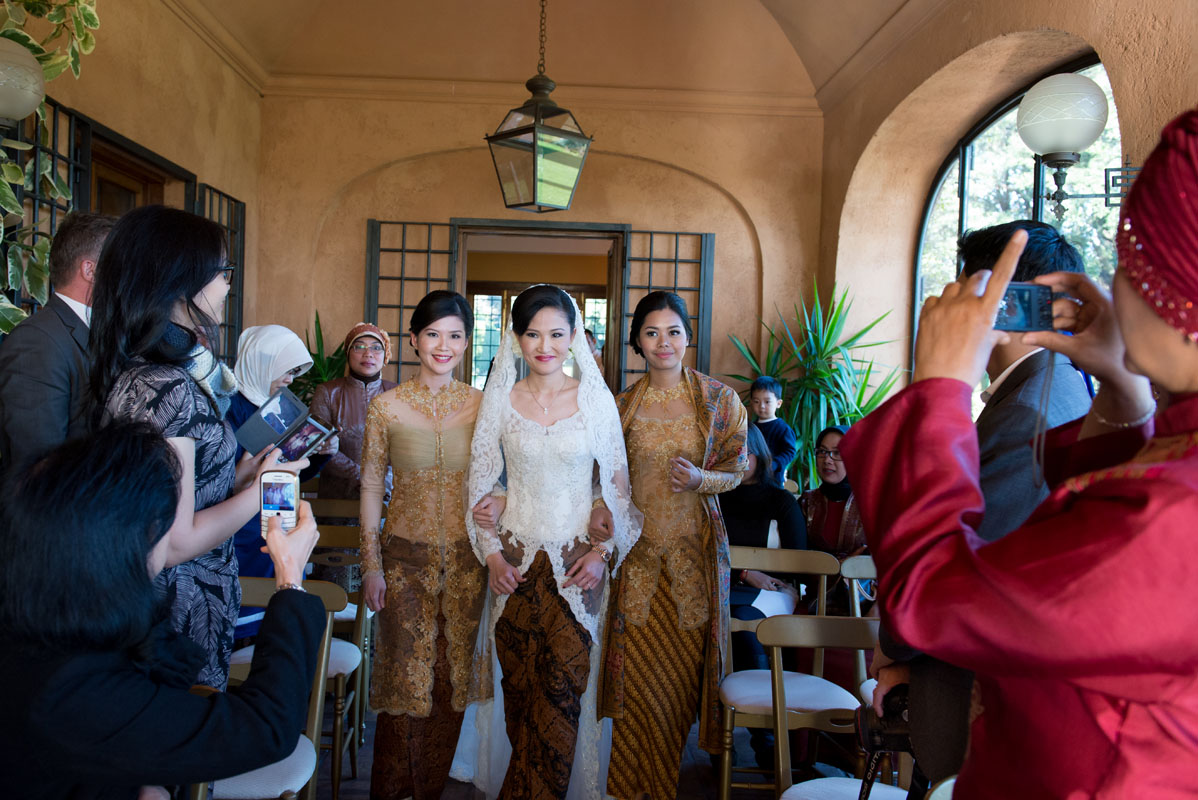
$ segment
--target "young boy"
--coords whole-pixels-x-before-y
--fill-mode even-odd
[[[750,408],[756,416],[756,424],[765,439],[773,457],[772,463],[779,482],[786,480],[786,470],[797,454],[797,440],[795,432],[787,423],[777,418],[776,413],[782,402],[782,388],[778,381],[768,376],[761,376],[754,380],[750,389]]]

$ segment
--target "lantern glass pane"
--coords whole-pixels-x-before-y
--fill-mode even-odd
[[[517,128],[533,124],[534,120],[533,117],[523,112],[523,107],[510,111],[496,131],[497,134]]]
[[[576,133],[581,135],[582,131],[574,117],[568,110],[557,108],[543,116],[543,124]]]
[[[582,137],[558,135],[539,130],[536,145],[537,188],[537,203],[563,209],[568,208],[589,146],[589,141]]]
[[[489,141],[493,159],[504,196],[505,205],[510,206],[531,203],[534,199],[534,159],[530,133],[522,136]]]

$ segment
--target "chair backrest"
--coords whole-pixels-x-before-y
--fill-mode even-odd
[[[798,483],[792,479],[786,479],[783,485],[785,490],[789,493],[796,496],[800,494]]]
[[[835,556],[821,551],[735,546],[730,546],[730,557],[733,574],[745,569],[784,574],[817,576],[817,614],[823,616],[826,612],[826,599],[829,577],[838,575],[841,567]],[[761,620],[741,620],[731,619],[730,632],[756,629]],[[822,676],[824,659],[822,650],[817,650],[814,655],[813,674]]]
[[[344,609],[348,602],[347,593],[339,586],[330,582],[309,580],[303,584],[306,591],[322,600],[325,609],[326,625],[317,657],[317,667],[310,694],[308,714],[304,734],[319,748],[323,717],[325,692],[332,635],[334,613]],[[266,606],[275,591],[275,580],[271,578],[255,578],[243,577],[239,579],[242,589],[243,605]],[[230,679],[244,680],[249,672],[249,663],[231,666]]]
[[[360,512],[360,501],[356,499],[342,499],[317,498],[309,499],[314,515],[318,522],[323,519],[330,519],[334,518],[343,519],[358,519]]]
[[[846,559],[841,565],[841,575],[847,580],[850,599],[850,614],[855,617],[861,617],[861,597],[864,593],[862,585],[863,580],[876,580],[877,576],[876,566],[871,556],[861,555]],[[855,656],[855,681],[859,686],[865,681],[867,676],[864,651],[858,651]]]
[[[360,528],[355,525],[329,525],[317,523],[320,534],[317,546],[321,548],[345,548],[356,549],[360,548]]]
[[[874,648],[880,620],[848,617],[781,615],[762,619],[757,629],[758,640],[769,652],[775,736],[781,741],[792,722],[791,717],[803,716],[812,717],[809,712],[793,712],[787,710],[786,696],[781,652],[783,647],[806,648],[821,652],[823,648],[834,648],[864,650]],[[851,732],[853,725],[847,710],[837,709],[820,712],[821,716],[812,721],[808,719],[808,725],[843,732]],[[788,748],[782,755],[777,766],[776,790],[779,795],[792,784]]]

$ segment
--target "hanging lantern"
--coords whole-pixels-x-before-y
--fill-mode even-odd
[[[569,209],[592,139],[584,134],[574,117],[568,110],[557,106],[549,96],[557,86],[545,73],[544,59],[545,43],[545,0],[541,0],[540,57],[537,74],[524,84],[532,95],[522,106],[510,110],[493,134],[486,136],[506,207],[538,213]]]

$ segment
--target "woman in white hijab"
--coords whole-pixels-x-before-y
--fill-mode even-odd
[[[484,394],[473,437],[467,503],[475,511],[466,523],[477,557],[489,568],[491,595],[481,626],[475,679],[477,695],[495,697],[477,707],[477,741],[465,730],[458,755],[473,756],[473,782],[490,797],[548,800],[602,798],[611,730],[596,714],[596,695],[609,570],[615,571],[640,534],[643,518],[631,501],[626,453],[616,405],[585,342],[581,315],[570,296],[555,286],[537,285],[520,294],[512,308],[512,320]],[[587,536],[593,507],[600,498],[611,513],[611,539],[596,545]],[[580,379],[569,378],[562,368],[572,355],[580,371]],[[528,365],[528,377],[517,382],[517,356]],[[500,668],[503,681],[491,681],[492,666]],[[506,467],[506,488],[497,483]]]
[[[233,370],[239,389],[233,396],[225,418],[235,430],[248,420],[271,395],[311,368],[313,362],[307,347],[295,333],[280,324],[247,327],[239,337],[237,359]],[[268,556],[261,552],[262,541],[259,516],[255,516],[234,535],[234,549],[238,562],[239,574],[243,576],[268,577],[273,576],[273,565]],[[235,639],[255,635],[263,610],[243,607],[234,634]],[[319,462],[314,457],[310,470],[317,471]],[[244,450],[238,445],[236,458],[240,458]]]

